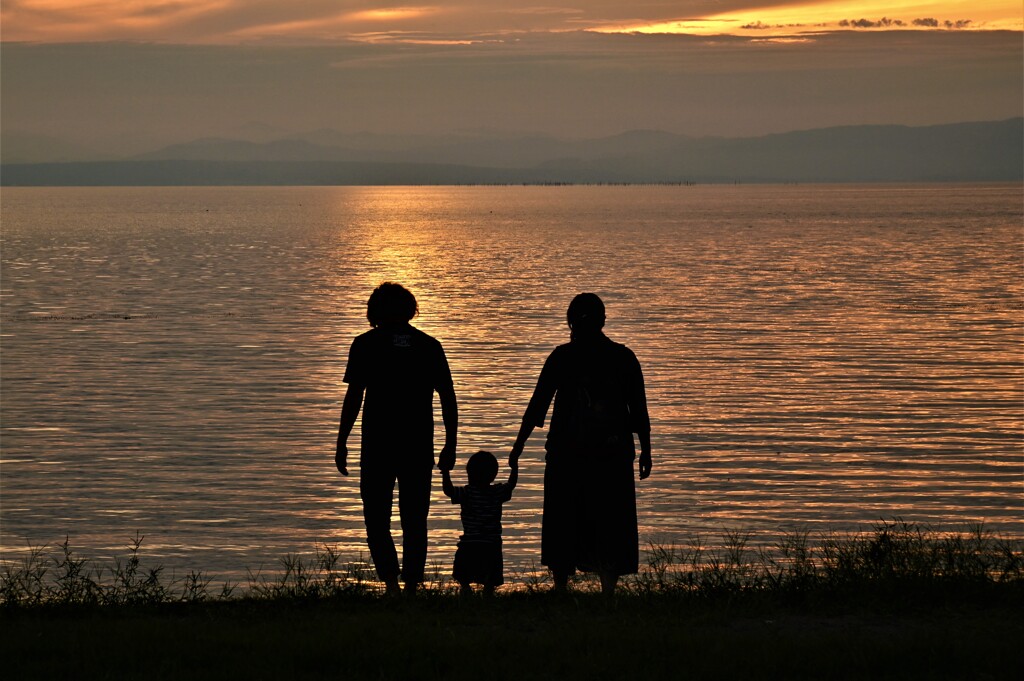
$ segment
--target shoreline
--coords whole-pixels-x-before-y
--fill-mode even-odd
[[[1024,541],[999,535],[979,524],[954,532],[895,518],[875,524],[870,532],[835,533],[812,537],[809,531],[784,532],[772,548],[751,543],[751,532],[724,530],[721,544],[712,544],[700,536],[684,544],[650,544],[644,551],[639,573],[622,576],[619,591],[627,597],[718,598],[723,597],[784,599],[812,595],[820,601],[870,599],[885,593],[932,594],[943,596],[959,591],[985,593],[1000,590],[1024,589]],[[316,544],[313,554],[287,554],[278,560],[276,569],[248,570],[246,581],[218,582],[211,573],[193,569],[181,577],[145,560],[144,535],[137,534],[123,555],[104,565],[76,554],[70,537],[57,547],[38,546],[16,559],[0,562],[0,609],[26,610],[68,607],[95,608],[267,600],[327,600],[335,598],[371,597],[382,588],[372,566],[362,554],[356,561],[327,544]],[[549,575],[541,565],[529,571],[507,569],[506,585],[499,594],[543,595],[550,587]],[[458,590],[447,565],[430,564],[423,591],[433,596],[450,596]],[[572,583],[580,595],[599,591],[595,575],[577,574]]]

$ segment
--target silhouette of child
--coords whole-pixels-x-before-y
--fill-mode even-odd
[[[456,488],[451,481],[450,472],[442,469],[442,489],[454,504],[460,505],[463,533],[459,541],[453,567],[453,577],[459,584],[464,595],[472,594],[472,584],[482,584],[486,595],[492,595],[496,587],[503,585],[503,564],[501,540],[501,505],[510,499],[518,478],[518,461],[510,462],[511,471],[507,483],[491,484],[498,473],[498,462],[491,452],[479,451],[468,459],[466,467],[469,484]]]

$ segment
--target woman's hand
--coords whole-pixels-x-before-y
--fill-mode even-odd
[[[650,451],[641,452],[639,459],[639,477],[642,481],[650,476],[652,469],[652,456]]]
[[[347,444],[339,442],[335,457],[335,463],[338,470],[343,476],[348,476],[349,474],[347,467]]]

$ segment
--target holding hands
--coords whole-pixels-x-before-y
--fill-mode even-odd
[[[437,466],[439,470],[445,472],[450,471],[454,468],[456,459],[456,444],[451,442],[447,442],[440,453]]]
[[[517,439],[510,451],[508,463],[509,467],[514,469],[518,469],[518,461],[523,452],[524,446],[523,442]]]

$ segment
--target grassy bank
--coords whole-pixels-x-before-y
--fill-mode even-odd
[[[1019,546],[978,530],[952,535],[894,521],[861,535],[819,537],[812,544],[805,535],[790,535],[771,550],[748,548],[743,533],[728,533],[722,549],[708,551],[699,540],[682,547],[652,547],[647,567],[610,600],[599,595],[591,581],[580,581],[569,596],[552,595],[541,580],[527,576],[493,599],[462,599],[443,580],[432,584],[415,598],[383,599],[358,565],[346,564],[327,548],[311,558],[286,557],[278,575],[252,576],[246,586],[214,589],[200,573],[174,584],[163,584],[160,568],[144,569],[137,544],[127,558],[104,570],[92,569],[66,546],[52,555],[40,553],[6,570],[0,589],[3,600],[0,640],[6,678],[164,678],[527,679],[551,678],[644,679],[733,678],[784,679],[990,679],[1013,678],[1024,665],[1024,587]]]
[[[775,602],[703,602],[663,595],[654,597],[624,596],[609,602],[594,594],[558,599],[545,594],[515,594],[466,602],[452,596],[426,595],[408,602],[349,597],[314,601],[239,601],[193,605],[165,605],[140,608],[30,610],[4,616],[0,644],[7,679],[343,678],[348,679],[730,679],[1013,679],[1024,663],[1020,645],[1024,631],[1017,604],[949,602],[887,608],[874,606],[796,607]]]

